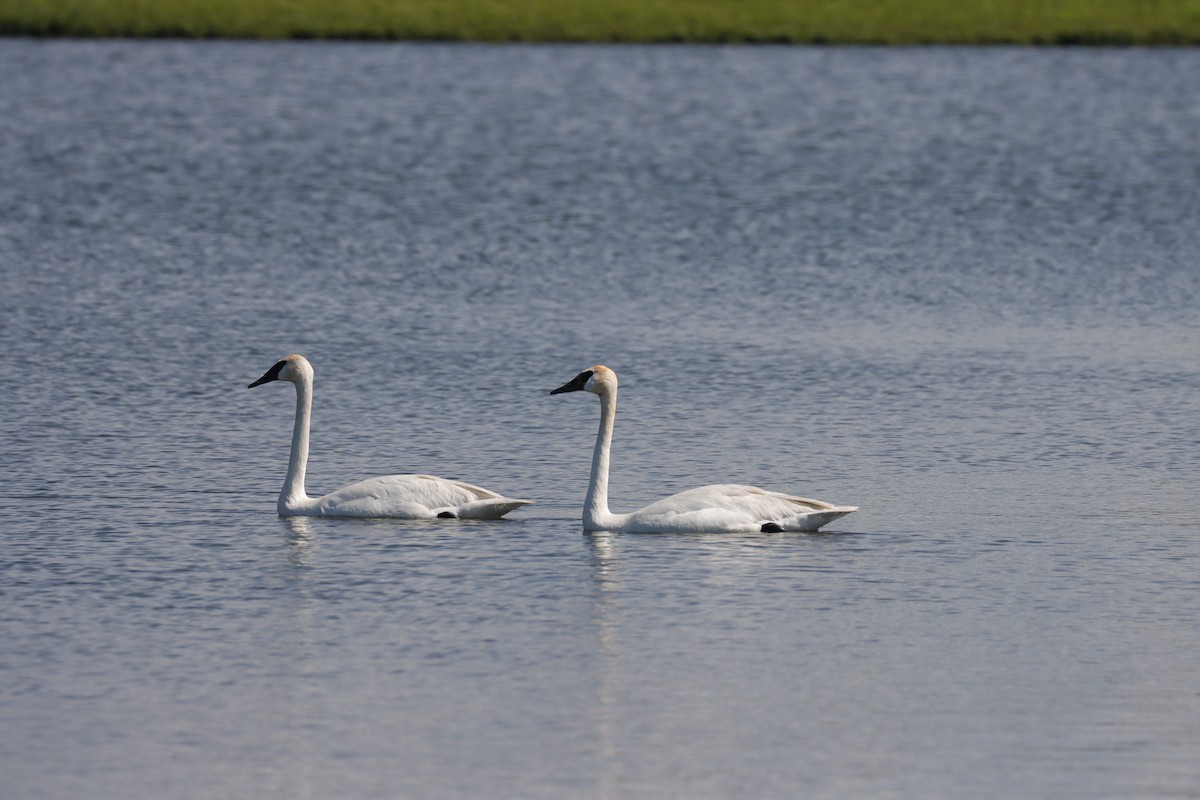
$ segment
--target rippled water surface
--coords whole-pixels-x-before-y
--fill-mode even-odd
[[[648,48],[85,42],[0,41],[0,373],[5,377],[0,428],[0,771],[4,798],[371,798],[1200,797],[1200,330],[1200,51],[1184,50]],[[862,506],[818,535],[632,535],[583,533],[579,519],[599,408],[593,396],[547,394],[594,362],[622,376],[611,494],[617,511],[702,483],[739,481]],[[310,492],[387,472],[433,472],[538,501],[499,523],[297,520],[276,517],[294,410],[289,384],[244,388],[281,356],[304,352],[317,368]]]

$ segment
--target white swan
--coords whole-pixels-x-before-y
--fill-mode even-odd
[[[374,477],[341,488],[321,497],[309,497],[305,490],[305,478],[308,455],[314,372],[310,363],[301,355],[288,355],[247,388],[278,380],[289,381],[296,385],[297,403],[288,473],[278,499],[278,514],[286,516],[380,517],[410,519],[445,518],[476,519],[498,519],[510,511],[532,501],[510,499],[474,485],[425,475],[410,474]]]
[[[615,373],[603,365],[595,365],[576,376],[573,380],[550,392],[556,394],[585,390],[598,395],[601,403],[601,420],[593,457],[590,480],[583,513],[584,529],[641,532],[749,532],[814,531],[831,521],[857,510],[857,507],[843,506],[768,491],[752,486],[729,484],[709,485],[675,494],[629,514],[613,514],[608,509],[608,483],[611,441],[616,411],[618,383]]]

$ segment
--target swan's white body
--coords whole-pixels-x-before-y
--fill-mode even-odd
[[[471,519],[498,519],[510,511],[532,501],[511,499],[474,485],[421,474],[404,474],[375,477],[351,484],[319,497],[308,497],[305,487],[313,388],[313,368],[303,356],[290,355],[276,364],[249,388],[275,380],[291,381],[296,387],[297,403],[288,473],[278,499],[278,514],[286,516],[378,517],[408,519],[450,518]]]
[[[857,510],[851,506],[836,506],[825,502],[768,491],[753,486],[722,484],[699,487],[670,496],[629,514],[613,514],[608,507],[608,483],[611,443],[615,418],[618,385],[615,373],[601,365],[596,365],[577,376],[574,380],[550,392],[554,394],[583,390],[599,395],[601,405],[601,420],[593,457],[590,480],[583,513],[584,529],[638,532],[699,532],[816,531],[829,522]]]

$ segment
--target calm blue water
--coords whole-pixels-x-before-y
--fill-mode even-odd
[[[652,48],[86,42],[0,41],[0,450],[0,794],[5,798],[882,798],[1200,798],[1200,327],[1200,51],[1182,50]],[[820,535],[670,536],[582,533],[579,517],[599,410],[594,397],[546,393],[598,361],[622,376],[611,494],[617,512],[697,484],[736,480],[862,507]],[[429,471],[539,501],[499,523],[284,520],[274,514],[293,422],[291,386],[244,387],[287,352],[307,354],[317,371],[310,492],[387,472]]]

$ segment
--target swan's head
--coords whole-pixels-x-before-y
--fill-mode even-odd
[[[288,381],[295,383],[305,378],[311,379],[313,375],[313,369],[310,363],[303,356],[293,354],[286,357],[275,364],[259,379],[248,385],[248,388],[253,388],[268,382],[279,380]]]
[[[599,395],[605,395],[614,393],[618,385],[617,376],[613,371],[602,365],[595,365],[578,374],[573,380],[550,392],[552,395],[569,392],[580,391],[587,391]]]

